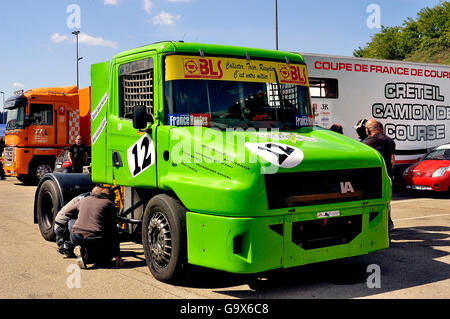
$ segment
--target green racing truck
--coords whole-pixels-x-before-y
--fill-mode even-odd
[[[313,125],[306,66],[300,54],[241,47],[167,41],[141,47],[118,54],[109,62],[91,65],[91,145],[92,153],[91,174],[48,174],[40,181],[35,194],[34,219],[46,240],[54,239],[53,220],[59,210],[76,195],[90,190],[95,182],[115,186],[121,199],[118,223],[122,230],[142,241],[148,267],[156,279],[169,282],[179,278],[189,264],[235,273],[250,274],[365,254],[389,247],[388,213],[391,197],[391,182],[380,153],[353,139]]]

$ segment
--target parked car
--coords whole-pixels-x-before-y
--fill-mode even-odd
[[[71,164],[69,160],[68,153],[69,155],[69,147],[67,147],[58,155],[55,162],[55,166],[53,172],[64,173],[72,173],[72,169]],[[89,165],[91,161],[91,154],[89,146],[88,149],[88,161],[87,165]],[[89,172],[84,169],[83,168],[83,172]]]
[[[434,149],[417,162],[408,167],[403,174],[403,179],[407,189],[414,190],[426,190],[441,192],[449,191],[450,181],[450,144],[445,144]]]

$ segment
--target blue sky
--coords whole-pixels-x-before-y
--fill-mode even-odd
[[[89,71],[91,64],[108,60],[121,51],[163,40],[183,40],[187,42],[212,43],[274,49],[274,0],[77,0],[18,0],[12,1],[0,0],[0,91],[4,91],[8,98],[15,90],[53,86],[76,85],[75,45],[72,25],[80,22],[80,36],[79,53],[83,58],[80,62],[80,87],[90,86]],[[427,6],[432,7],[439,4],[439,0],[278,0],[279,50],[308,52],[351,56],[354,49],[366,44],[379,29],[367,27],[366,19],[372,14],[366,11],[369,4],[377,4],[380,9],[381,24],[387,26],[399,25],[408,17],[416,18],[417,11]],[[79,8],[79,15],[72,8]]]

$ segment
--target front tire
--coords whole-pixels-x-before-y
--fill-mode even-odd
[[[48,241],[55,241],[54,225],[54,221],[57,214],[60,208],[60,200],[58,194],[57,189],[55,185],[52,180],[47,180],[40,186],[38,195],[37,196],[37,219],[40,231],[43,237]]]
[[[152,198],[145,208],[142,227],[142,240],[147,264],[153,276],[158,280],[164,282],[174,282],[180,279],[182,276],[187,264],[186,227],[185,223],[186,215],[186,211],[179,202],[169,196],[164,194],[160,194]]]

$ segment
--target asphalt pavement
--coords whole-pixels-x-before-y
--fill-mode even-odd
[[[159,282],[152,277],[145,263],[142,245],[131,242],[122,242],[121,247],[125,262],[124,267],[94,268],[80,271],[75,265],[75,259],[68,259],[57,253],[55,243],[46,241],[42,238],[37,225],[33,223],[33,204],[36,187],[24,185],[11,176],[0,183],[0,299],[65,299],[69,298],[94,299],[251,299],[257,298],[278,299],[316,299],[387,298],[450,299],[450,196],[419,194],[394,194],[391,206],[395,227],[390,248],[367,255],[250,276],[238,275],[194,267],[188,279],[182,284],[176,286]]]

